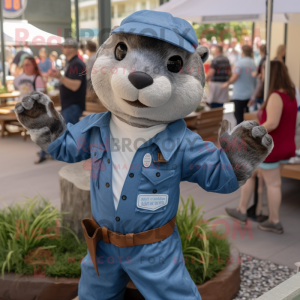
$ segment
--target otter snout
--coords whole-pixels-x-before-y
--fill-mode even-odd
[[[143,72],[137,71],[138,72],[130,73],[128,76],[128,78],[132,85],[139,90],[149,86],[153,84],[153,78],[149,75],[148,74]]]

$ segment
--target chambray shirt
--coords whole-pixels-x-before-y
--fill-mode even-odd
[[[92,214],[99,225],[108,227],[108,229],[124,234],[132,232],[136,233],[159,227],[165,224],[177,214],[180,191],[179,185],[181,181],[195,182],[207,191],[226,194],[233,192],[239,188],[237,180],[231,165],[224,151],[215,147],[213,143],[203,141],[199,135],[187,129],[183,118],[168,125],[166,129],[158,134],[138,148],[136,152],[122,190],[117,210],[115,210],[112,191],[112,170],[114,166],[111,157],[109,124],[111,112],[88,115],[81,121],[74,125],[68,124],[67,129],[62,135],[49,145],[47,151],[53,158],[70,163],[74,163],[91,158],[92,162],[91,179],[91,200]],[[166,205],[155,210],[142,209],[137,206],[138,195],[168,195],[168,201]],[[143,166],[143,159],[146,153],[152,155],[152,164],[147,168]],[[166,162],[153,162],[158,160],[158,153],[162,153]]]

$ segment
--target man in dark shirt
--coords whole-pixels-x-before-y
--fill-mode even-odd
[[[215,50],[214,54],[214,58],[212,62],[208,73],[206,78],[209,83],[210,81],[209,89],[210,107],[212,108],[223,107],[224,103],[229,101],[228,91],[228,87],[223,89],[222,84],[228,80],[231,74],[231,67],[228,58],[223,55],[223,46],[217,45],[214,50]]]
[[[79,58],[77,54],[78,48],[78,44],[76,40],[71,38],[65,40],[63,46],[62,51],[65,56],[67,61],[66,65],[64,69],[64,75],[63,77],[59,71],[54,69],[50,70],[49,75],[56,78],[60,80],[60,96],[62,109],[61,113],[65,120],[66,124],[69,123],[74,124],[78,122],[82,114],[85,109],[86,87],[86,78],[85,74],[86,68],[84,63]]]

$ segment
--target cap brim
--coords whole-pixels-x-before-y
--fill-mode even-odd
[[[166,28],[157,26],[155,25],[136,22],[131,22],[124,24],[112,31],[112,33],[128,33],[138,35],[145,36],[161,40],[167,42],[185,50],[191,53],[195,53],[195,49],[191,43],[178,34],[171,30]]]

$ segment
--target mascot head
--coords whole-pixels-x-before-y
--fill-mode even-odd
[[[133,126],[140,127],[147,127],[172,122],[184,117],[196,109],[202,98],[204,90],[205,78],[203,64],[208,56],[208,48],[199,45],[194,29],[187,21],[174,17],[168,13],[143,10],[134,13],[123,20],[120,27],[113,28],[110,36],[99,49],[92,73],[92,84],[97,95],[105,107],[123,121]]]

